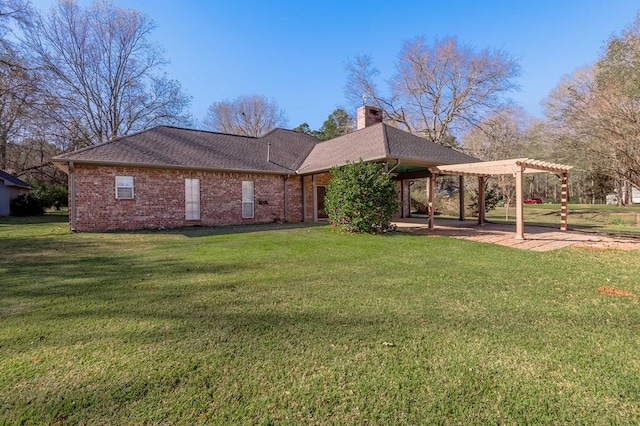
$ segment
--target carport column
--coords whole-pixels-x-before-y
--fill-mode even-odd
[[[565,171],[561,176],[561,218],[560,231],[567,231],[567,212],[568,192],[567,187],[568,179],[568,175]]]
[[[459,176],[459,220],[464,222],[465,218],[465,210],[464,189],[464,176],[460,175],[462,176]]]
[[[317,207],[317,197],[316,178],[316,174],[312,175],[312,220],[314,223],[318,222]]]
[[[405,218],[406,203],[405,200],[405,182],[402,178],[400,181],[400,193],[401,205],[400,210],[401,208],[400,216],[401,218]]]
[[[434,210],[435,188],[435,180],[437,175],[432,173],[428,179],[428,228],[433,230],[434,224]]]
[[[485,222],[485,193],[484,180],[484,176],[479,176],[478,179],[478,224],[482,226]]]
[[[519,166],[515,173],[516,189],[516,239],[524,239],[524,229],[523,206],[523,167]]]

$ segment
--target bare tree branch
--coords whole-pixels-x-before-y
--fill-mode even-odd
[[[277,127],[282,127],[286,126],[287,120],[284,112],[277,104],[274,100],[270,101],[263,96],[253,95],[251,96],[242,96],[233,100],[226,100],[218,102],[214,102],[209,108],[206,116],[203,122],[205,128],[216,131],[226,133],[257,137],[263,135]]]
[[[345,91],[348,98],[353,102],[365,95],[376,106],[383,109],[387,120],[411,132],[437,143],[444,143],[447,137],[456,132],[460,133],[479,122],[489,115],[507,104],[504,95],[518,87],[512,80],[519,75],[519,67],[515,59],[503,51],[485,49],[479,52],[467,46],[460,46],[455,38],[438,39],[433,45],[427,45],[422,37],[404,43],[397,63],[395,74],[386,83],[389,89],[389,96],[381,95],[375,83],[379,73],[373,66],[371,58],[367,56],[358,57],[347,64],[348,79]]]

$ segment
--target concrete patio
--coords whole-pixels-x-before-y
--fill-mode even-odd
[[[393,222],[398,231],[426,235],[440,235],[494,244],[535,251],[548,251],[571,246],[578,246],[593,249],[609,249],[640,250],[640,239],[607,236],[571,231],[561,231],[555,228],[526,225],[524,231],[525,239],[516,239],[516,224],[506,224],[486,223],[479,226],[476,221],[461,221],[450,219],[436,219],[432,231],[428,227],[428,220],[420,218],[398,219]]]

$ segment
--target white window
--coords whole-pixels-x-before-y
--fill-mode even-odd
[[[115,193],[117,199],[134,199],[134,180],[132,176],[116,176],[115,180],[116,184],[116,195]]]
[[[200,220],[200,198],[199,179],[195,179],[185,178],[185,220]]]
[[[242,181],[242,218],[254,218],[254,181]]]

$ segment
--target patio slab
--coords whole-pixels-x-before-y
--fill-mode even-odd
[[[515,224],[507,224],[486,223],[482,225],[469,221],[461,221],[446,219],[435,219],[434,224],[434,229],[430,230],[426,219],[416,219],[412,218],[398,220],[393,222],[398,231],[426,235],[440,235],[469,240],[535,251],[548,251],[573,246],[595,249],[607,249],[640,250],[640,239],[604,236],[595,234],[589,234],[573,231],[562,231],[552,228],[536,226],[525,226],[525,240],[515,238]]]

